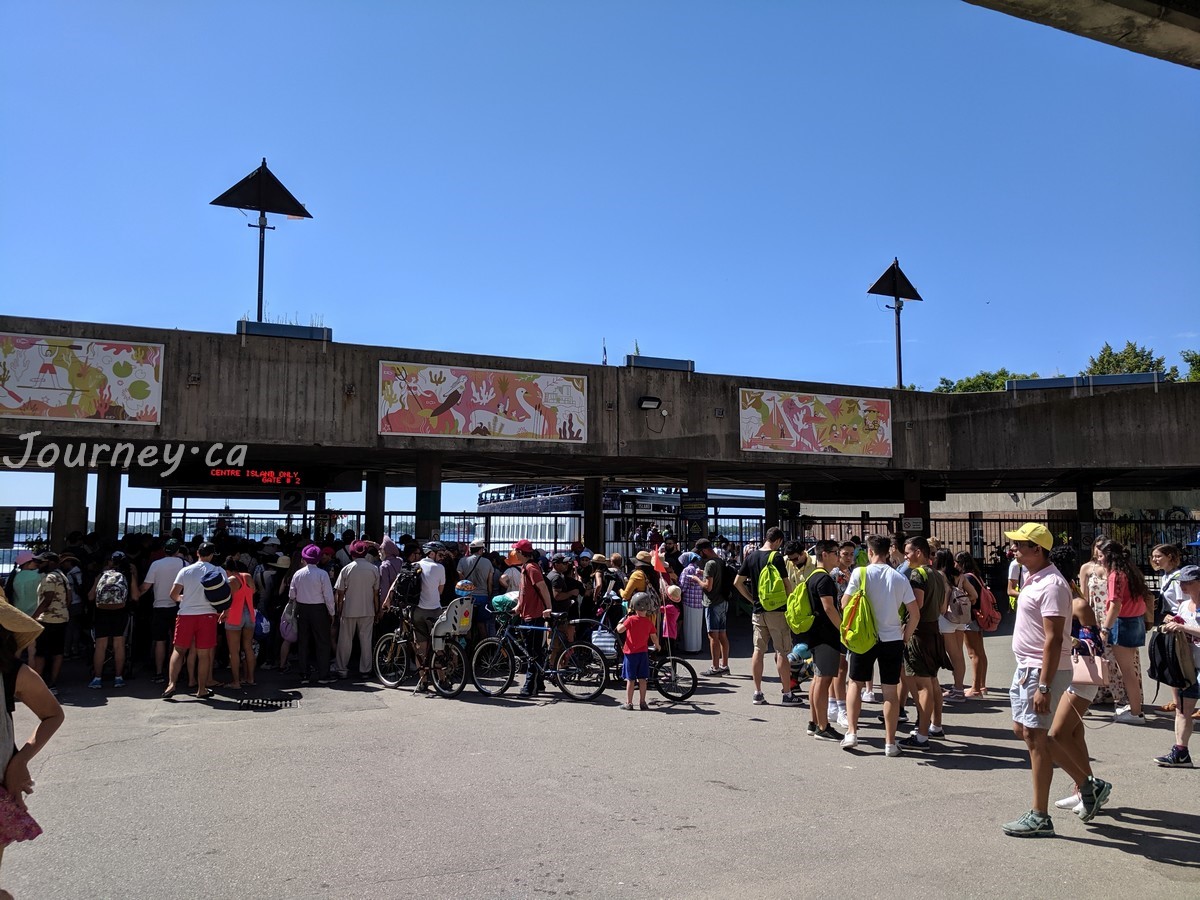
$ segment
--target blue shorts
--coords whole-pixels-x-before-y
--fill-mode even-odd
[[[625,655],[622,667],[622,676],[627,680],[649,679],[649,655],[647,650],[639,653]]]
[[[714,604],[704,608],[705,623],[707,631],[712,632],[723,632],[727,630],[727,617],[729,604],[727,600],[718,604]]]
[[[1145,644],[1146,634],[1145,619],[1141,616],[1119,618],[1112,628],[1111,643],[1116,646],[1131,648],[1142,648]]]
[[[1179,697],[1186,699],[1200,700],[1200,682],[1192,683],[1189,687],[1182,689],[1176,689],[1178,703]]]

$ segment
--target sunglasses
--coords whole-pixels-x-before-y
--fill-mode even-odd
[[[1030,541],[1012,541],[1012,547],[1030,549],[1038,545],[1034,542]]]

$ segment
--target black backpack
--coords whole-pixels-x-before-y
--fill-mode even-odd
[[[422,572],[420,566],[416,563],[406,563],[401,568],[393,581],[388,594],[391,606],[416,606],[420,600],[422,580]]]
[[[722,575],[721,588],[723,594],[728,601],[735,601],[741,596],[734,586],[734,582],[739,573],[739,569],[727,561],[722,561]]]
[[[1148,648],[1149,662],[1149,677],[1160,683],[1172,688],[1184,689],[1196,682],[1196,673],[1189,640],[1182,632],[1166,633],[1157,628],[1152,628],[1149,634]]]

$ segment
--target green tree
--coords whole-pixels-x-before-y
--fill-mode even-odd
[[[1011,372],[1003,367],[993,372],[981,371],[974,375],[955,381],[942,377],[934,391],[940,393],[951,393],[1001,391],[1005,390],[1005,382],[1009,380],[1020,380],[1040,377],[1037,373],[1023,374]]]
[[[1165,368],[1165,356],[1155,356],[1153,349],[1135,344],[1133,341],[1127,341],[1123,349],[1116,352],[1109,343],[1105,342],[1098,354],[1089,359],[1089,364],[1079,375],[1103,375],[1130,374],[1150,372],[1163,372],[1167,381],[1176,381],[1179,377],[1178,367]]]
[[[1200,351],[1188,350],[1183,350],[1180,354],[1182,360],[1189,368],[1187,373],[1183,376],[1182,380],[1188,382],[1200,382]]]

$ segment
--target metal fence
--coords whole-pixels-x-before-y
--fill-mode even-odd
[[[6,508],[6,513],[11,509],[11,516],[5,516],[6,521],[0,523],[0,565],[6,569],[11,567],[17,554],[23,550],[30,550],[36,553],[48,547],[53,508],[44,507],[18,508]]]
[[[939,517],[931,520],[928,535],[938,537],[951,552],[968,551],[984,566],[1004,563],[1008,542],[1003,532],[1015,530],[1027,521],[1043,521],[1055,535],[1056,543],[1070,543],[1079,550],[1082,562],[1095,535],[1104,534],[1128,546],[1136,563],[1148,573],[1151,548],[1160,543],[1181,543],[1188,559],[1198,557],[1188,545],[1200,531],[1200,522],[1190,519],[1121,519],[1081,523],[1052,511],[1040,515]],[[287,513],[218,509],[171,510],[169,520],[161,520],[158,508],[131,508],[126,511],[124,533],[166,533],[178,527],[188,539],[196,535],[210,536],[221,526],[232,536],[258,539],[282,529],[295,534],[306,529],[312,534],[340,536],[346,529],[362,534],[366,513],[357,511]],[[566,551],[574,540],[583,540],[583,513],[511,513],[465,512],[442,513],[439,538],[464,544],[482,538],[490,549],[505,549],[518,539],[528,539],[547,552]],[[630,555],[643,546],[630,538],[637,526],[653,524],[663,533],[672,532],[686,546],[687,524],[680,516],[606,511],[603,515],[603,544],[595,549]],[[895,534],[900,524],[898,519],[875,517],[841,518],[802,518],[782,522],[787,537],[846,539],[875,533]],[[762,515],[710,516],[706,528],[738,546],[762,541],[766,525]],[[44,540],[49,531],[50,508],[19,510],[18,522],[44,523],[46,528],[17,534],[17,549],[31,541]],[[416,531],[415,511],[392,511],[384,513],[385,533],[394,539]],[[0,550],[0,563],[8,562],[17,550]]]

